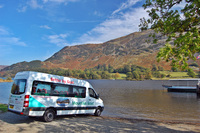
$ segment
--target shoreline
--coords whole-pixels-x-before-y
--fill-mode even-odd
[[[184,124],[195,125],[199,125],[200,127],[200,121],[192,121],[176,120],[162,120],[156,119],[140,118],[127,118],[119,117],[105,116],[101,116],[102,118],[116,120],[124,121],[137,122],[143,122],[141,121],[146,122],[150,122],[155,123],[153,122],[159,123],[174,124]]]
[[[195,125],[199,125],[200,127],[200,121],[194,121],[178,120],[162,120],[158,119],[144,118],[133,118],[119,117],[115,116],[117,117],[111,116],[101,115],[100,117],[104,119],[114,120],[121,121],[137,122],[147,122],[156,123],[154,122],[159,123],[174,124],[184,124]],[[84,114],[86,115],[82,114],[84,115],[78,114],[80,115],[66,115],[56,116],[56,119],[54,120],[55,122],[57,118],[67,117],[78,116],[88,116],[95,117],[95,116]],[[1,109],[0,111],[0,115],[6,113],[12,113],[8,111],[8,110],[4,112]],[[4,105],[8,106],[8,104],[4,104],[0,103],[0,105]],[[19,117],[24,115],[18,115]],[[38,118],[40,117],[36,117],[36,119]]]

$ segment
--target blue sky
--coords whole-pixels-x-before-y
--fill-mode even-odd
[[[139,31],[138,25],[141,17],[147,17],[147,14],[142,7],[144,0],[0,0],[0,65],[9,65],[20,62],[25,61],[39,60],[43,61],[66,46],[70,46],[91,43],[102,43],[134,32]]]

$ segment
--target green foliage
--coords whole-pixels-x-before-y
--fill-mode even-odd
[[[126,75],[126,80],[132,80],[133,78],[133,76],[131,72],[128,72]]]
[[[154,63],[152,66],[152,71],[157,71],[158,70],[156,65]]]
[[[0,104],[0,111],[5,112],[7,111],[8,107],[8,106],[4,104]]]
[[[171,0],[167,1],[153,0],[146,0],[146,2],[143,6],[145,10],[146,8],[150,18],[148,19],[143,18],[139,21],[141,21],[140,26],[139,24],[141,30],[145,30],[149,28],[153,29],[156,33],[161,33],[162,35],[167,37],[166,43],[164,47],[160,49],[160,50],[157,56],[158,61],[163,60],[168,61],[166,62],[171,61],[171,65],[174,67],[179,68],[182,70],[189,69],[188,65],[188,61],[189,59],[196,60],[194,54],[200,51],[200,2],[199,0],[195,0],[191,1],[187,0],[183,1],[184,0]],[[157,40],[155,34],[152,34],[152,38],[153,36],[155,44]],[[174,7],[177,6],[182,7],[179,11],[178,9]],[[184,4],[185,3],[184,7],[183,5],[179,6],[180,4]]]
[[[131,72],[127,72],[126,75],[126,79],[129,80],[142,80],[146,79],[147,80],[152,78],[152,74],[150,70],[149,69],[134,65],[131,65],[130,68],[131,68]]]
[[[120,78],[120,74],[119,73],[115,73],[113,76],[115,80],[116,79]]]
[[[137,71],[133,71],[132,74],[132,78],[137,80],[141,79],[139,78],[141,77],[139,72]]]
[[[176,72],[162,71],[163,68],[155,65],[151,65],[157,69],[155,70],[153,70],[139,66],[133,65],[124,65],[123,67],[119,68],[116,69],[109,65],[110,66],[102,65],[98,65],[98,66],[93,68],[82,70],[75,70],[56,68],[50,69],[38,68],[23,70],[28,71],[34,71],[47,73],[57,75],[70,77],[82,79],[117,79],[136,80],[147,80],[155,78],[162,78],[166,77],[179,78],[184,78],[188,77],[189,74],[193,78],[195,73],[190,72],[192,71],[184,72]],[[10,72],[5,75],[14,75],[19,71],[8,71]],[[108,72],[110,67],[112,69],[113,73]],[[177,68],[176,68],[173,69],[172,67],[173,71],[177,71]],[[106,70],[108,71],[104,71],[104,69]],[[9,78],[8,78],[6,79],[11,79]],[[1,83],[1,78],[0,81]]]
[[[152,75],[157,78],[162,78],[166,77],[166,75],[161,73],[158,71],[152,71]]]
[[[196,76],[194,71],[192,69],[188,69],[188,72],[187,73],[189,77],[195,78],[195,76]]]
[[[12,78],[11,77],[7,77],[6,80],[12,80]]]
[[[164,68],[160,66],[158,66],[158,71],[164,71]]]
[[[171,68],[172,73],[173,72],[178,72],[179,71],[178,68],[177,68],[173,66]]]

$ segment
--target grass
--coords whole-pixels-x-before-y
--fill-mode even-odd
[[[125,80],[126,78],[126,74],[120,73],[119,72],[119,77],[116,79]],[[117,73],[111,73],[111,74],[114,80],[114,75]]]
[[[168,77],[168,79],[170,78],[171,79],[173,78],[174,79],[174,78],[192,78],[187,75],[187,72],[170,72],[170,71],[160,71],[160,73],[165,74],[165,75],[170,75],[170,77]],[[196,76],[198,76],[198,74],[196,73]],[[166,77],[167,78],[167,77]]]
[[[192,78],[188,76],[187,73],[188,72],[178,72],[164,71],[158,71],[162,74],[163,74],[167,75],[165,76],[170,75],[170,77],[158,78],[152,77],[153,80],[162,80],[175,79],[179,79],[190,78]],[[116,79],[126,80],[126,74],[123,74],[119,73],[119,78]],[[114,75],[117,73],[111,73],[111,74],[114,80]],[[198,77],[198,75],[196,72],[196,77]]]
[[[8,106],[4,104],[0,104],[0,112],[6,112],[8,110]]]

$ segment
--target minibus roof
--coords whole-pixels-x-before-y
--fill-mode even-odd
[[[66,77],[55,75],[45,73],[30,71],[22,71],[24,72],[19,72],[15,75],[15,79],[28,79],[34,81],[34,80],[41,81],[51,82],[56,83],[65,84],[78,86],[82,86],[90,88],[93,88],[90,83],[84,80],[78,79],[67,77]]]

